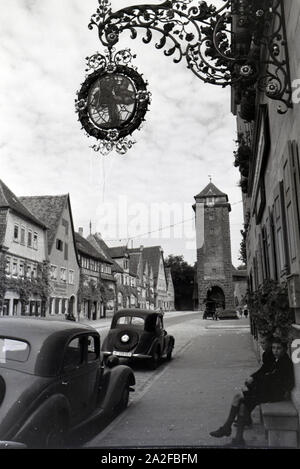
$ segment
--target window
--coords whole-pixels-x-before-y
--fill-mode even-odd
[[[6,260],[6,267],[5,271],[7,275],[10,275],[11,271],[11,261],[10,257],[7,257]]]
[[[73,285],[74,283],[74,272],[73,270],[69,270],[69,284]]]
[[[66,348],[64,356],[63,365],[63,369],[65,370],[69,370],[77,367],[82,363],[83,359],[83,344],[82,340],[79,339],[81,338],[76,338],[72,340],[71,340],[67,347]]]
[[[12,274],[13,276],[17,276],[18,272],[17,270],[18,268],[18,263],[16,259],[13,259],[12,270]]]
[[[128,260],[126,259],[124,259],[124,263],[123,264],[125,269],[129,268],[128,267]]]
[[[37,278],[37,267],[38,266],[34,265],[32,271],[32,276],[35,278]]]
[[[97,340],[97,338],[93,336],[88,336],[87,340],[88,352],[87,357],[88,355],[88,362],[90,362],[96,360],[99,356],[99,340]]]
[[[30,230],[28,230],[28,241],[27,243],[28,247],[32,247],[32,231]]]
[[[24,262],[22,261],[20,261],[19,266],[19,276],[24,276]]]
[[[51,279],[56,280],[57,278],[57,266],[53,265],[51,265],[50,274]]]
[[[17,224],[14,225],[14,230],[13,239],[15,242],[19,242],[19,225]]]
[[[20,243],[23,245],[25,245],[25,227],[23,226],[21,226],[21,232]]]
[[[26,276],[27,278],[31,278],[31,270],[32,266],[29,264],[27,264],[26,271]]]
[[[34,231],[33,238],[33,248],[37,250],[38,248],[38,234],[35,232]]]
[[[60,272],[60,277],[61,281],[67,282],[66,281],[66,268],[61,267]]]
[[[60,251],[63,251],[63,241],[59,239],[56,239],[56,249]]]
[[[29,354],[30,350],[29,343],[18,340],[2,337],[0,337],[0,362],[13,361],[23,362],[27,361]]]

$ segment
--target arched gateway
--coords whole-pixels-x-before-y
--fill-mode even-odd
[[[195,198],[196,203],[193,207],[195,211],[196,215],[197,253],[197,276],[196,280],[198,285],[198,300],[197,309],[204,310],[207,301],[211,301],[224,308],[234,308],[234,286],[232,276],[231,247],[230,234],[229,213],[231,210],[227,195],[219,190],[211,181]]]

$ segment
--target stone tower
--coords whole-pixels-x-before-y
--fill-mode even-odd
[[[231,309],[234,308],[234,288],[232,276],[232,267],[229,214],[231,207],[228,201],[228,196],[222,192],[211,182],[195,197],[196,204],[193,207],[195,211],[196,219],[197,251],[197,272],[198,294],[198,302],[197,309],[204,310],[206,301],[212,302],[216,305]]]

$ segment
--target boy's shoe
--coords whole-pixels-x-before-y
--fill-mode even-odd
[[[229,428],[225,426],[221,426],[220,428],[215,431],[210,432],[210,435],[214,437],[218,438],[226,436],[230,436],[231,434],[231,428]]]
[[[251,428],[253,426],[253,422],[251,417],[250,417],[246,419],[245,420],[244,426],[247,427]],[[233,424],[235,427],[238,426],[238,423],[236,418]]]

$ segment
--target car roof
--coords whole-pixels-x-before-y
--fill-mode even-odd
[[[123,309],[114,314],[111,324],[111,329],[118,327],[117,322],[120,317],[124,316],[139,317],[145,320],[145,330],[152,330],[155,326],[157,317],[163,318],[163,314],[159,312],[155,311],[136,308]],[[120,327],[128,327],[128,325],[120,325]]]
[[[130,315],[134,316],[147,317],[153,315],[159,316],[163,316],[163,314],[157,311],[142,309],[136,308],[132,308],[130,309],[125,309],[117,310],[119,311],[114,314],[114,317],[118,317],[124,315]]]
[[[54,376],[59,372],[61,364],[61,360],[65,345],[76,335],[86,333],[98,333],[93,327],[74,322],[44,318],[40,318],[0,317],[0,337],[8,337],[12,339],[18,339],[28,342],[30,346],[30,353],[27,362],[19,362],[1,363],[0,366],[13,369],[24,372],[41,376]]]

